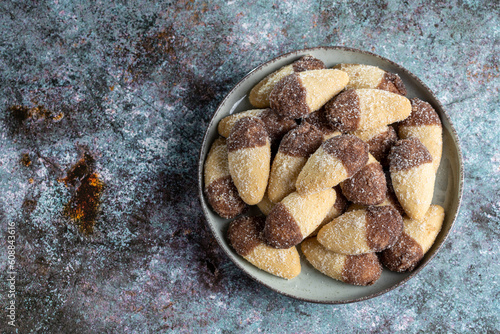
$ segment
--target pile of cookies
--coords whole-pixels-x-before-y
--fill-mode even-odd
[[[229,219],[238,217],[229,224],[227,235],[230,244],[238,254],[257,267],[279,277],[291,279],[300,274],[301,268],[298,246],[306,260],[321,273],[346,283],[360,285],[371,285],[381,276],[382,265],[392,271],[400,272],[413,270],[433,244],[444,220],[444,208],[432,204],[436,172],[440,163],[442,148],[442,126],[438,115],[430,104],[417,98],[407,99],[405,85],[399,76],[374,66],[355,64],[341,64],[327,69],[322,61],[311,56],[305,56],[266,77],[250,91],[249,100],[255,109],[227,116],[218,123],[219,138],[214,141],[205,162],[205,194],[214,211],[222,217]],[[257,205],[263,215],[245,216],[248,206]]]

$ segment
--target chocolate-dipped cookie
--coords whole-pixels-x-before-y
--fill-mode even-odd
[[[321,144],[323,139],[323,134],[315,126],[305,123],[292,130],[284,136],[281,142],[277,153],[272,164],[268,188],[268,196],[271,201],[275,203],[279,202],[284,198],[295,190],[295,183],[299,174],[310,155],[316,151]]]
[[[328,102],[325,106],[325,115],[327,120],[331,126],[344,132],[376,128],[406,119],[411,114],[411,105],[409,100],[405,97],[397,94],[382,90],[374,89],[351,89],[343,92]]]
[[[412,107],[412,112],[410,116],[399,124],[398,129],[399,137],[402,139],[413,137],[418,138],[429,151],[432,157],[434,169],[437,173],[439,167],[442,153],[442,148],[443,144],[442,139],[442,125],[438,114],[430,104],[417,98],[414,98],[410,100]]]
[[[373,252],[378,252],[392,246],[400,235],[403,228],[402,217],[393,207],[389,206],[377,207],[379,206],[371,206],[365,209],[347,212],[336,218],[330,223],[324,226],[319,232],[317,236],[318,241],[326,248],[334,252],[349,255],[355,255]]]
[[[204,179],[205,191],[208,201],[215,212],[224,218],[233,218],[245,211],[247,207],[245,203],[240,197],[230,175],[228,163],[228,153],[225,138],[218,138],[213,143],[207,156],[204,167]]]
[[[349,79],[346,73],[340,70],[326,69],[314,70],[291,74],[280,80],[274,87],[270,96],[270,107],[283,117],[288,118],[301,118],[317,110],[342,90],[345,86]]]
[[[316,238],[308,238],[302,242],[301,247],[302,252],[310,264],[320,272],[330,277],[348,284],[366,286],[371,285],[379,279],[381,274],[382,268],[378,259],[374,253],[369,253],[358,255],[345,255],[333,252],[326,249],[318,242]]]
[[[324,189],[331,188],[348,178],[352,176],[363,167],[365,166],[368,160],[368,145],[358,138],[352,135],[342,135],[326,140],[308,160],[297,178],[296,187],[297,191],[302,194],[317,192]]]
[[[247,117],[239,120],[232,129],[227,141],[229,171],[240,196],[244,202],[250,205],[255,205],[261,201],[265,193],[267,187],[270,168],[271,151],[269,139],[263,122],[259,118],[253,117]]]
[[[332,68],[344,71],[348,74],[350,79],[346,89],[357,89],[368,88],[379,89],[402,95],[406,95],[407,92],[403,82],[399,76],[400,75],[385,71],[375,66],[360,64],[338,64]]]
[[[295,247],[284,249],[277,249],[267,246],[262,239],[262,231],[265,221],[264,217],[240,217],[230,223],[228,230],[228,235],[229,243],[238,254],[260,269],[277,276],[287,279],[291,279],[300,274],[301,268],[299,255]]]
[[[263,122],[272,144],[280,141],[283,136],[292,129],[296,127],[297,123],[292,119],[285,119],[278,116],[275,112],[268,108],[266,109],[258,109],[241,112],[227,116],[220,121],[218,125],[218,131],[220,135],[227,138],[229,135],[235,123],[239,120],[245,117],[259,117]]]
[[[431,247],[440,231],[443,223],[445,214],[443,208],[438,205],[431,205],[423,218],[418,220],[413,219],[406,217],[402,218],[404,227],[401,235],[395,244],[380,253],[380,260],[389,270],[399,272],[410,271],[414,270],[423,257]]]
[[[394,192],[405,212],[409,217],[417,220],[423,218],[431,203],[433,196],[435,181],[435,175],[432,157],[426,147],[421,143],[419,139],[412,137],[412,138],[401,140],[395,143],[389,155],[390,167],[390,174]]]
[[[288,248],[298,244],[306,237],[317,228],[317,227],[323,220],[335,202],[336,194],[332,188],[306,195],[301,195],[296,192],[290,194],[274,206],[266,219],[266,224],[264,230],[264,236],[267,244],[276,248]]]
[[[257,108],[262,108],[269,107],[269,96],[276,83],[286,76],[295,73],[311,70],[325,69],[324,63],[320,60],[310,55],[307,55],[302,57],[298,60],[291,64],[283,67],[267,76],[251,89],[249,96],[249,100],[252,105]]]

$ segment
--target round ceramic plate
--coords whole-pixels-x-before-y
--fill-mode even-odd
[[[206,131],[200,152],[198,177],[200,201],[209,226],[219,244],[234,263],[253,279],[267,287],[283,295],[310,302],[335,304],[355,302],[375,297],[387,292],[403,284],[417,274],[425,265],[429,263],[444,242],[451,229],[458,212],[461,200],[463,185],[463,163],[457,135],[449,117],[436,97],[424,83],[406,69],[387,59],[371,53],[344,47],[319,47],[292,52],[278,57],[256,68],[241,80],[229,93],[216,110]],[[203,192],[203,168],[205,159],[211,145],[218,135],[216,127],[222,118],[231,114],[253,109],[248,99],[248,95],[253,86],[269,74],[305,55],[311,55],[323,61],[328,68],[340,63],[357,63],[377,66],[389,72],[397,73],[402,79],[408,91],[407,98],[417,97],[430,103],[439,114],[443,125],[443,152],[440,167],[437,173],[433,204],[438,204],[444,207],[446,215],[442,228],[434,244],[414,271],[410,273],[395,273],[384,269],[380,278],[374,285],[366,287],[354,286],[329,278],[313,268],[301,255],[302,270],[300,275],[291,280],[282,279],[258,269],[237,254],[229,245],[226,234],[230,220],[220,218],[209,206]]]

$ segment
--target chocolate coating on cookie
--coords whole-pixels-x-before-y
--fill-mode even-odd
[[[392,148],[388,158],[390,163],[391,172],[406,170],[419,166],[426,163],[432,163],[432,157],[427,148],[421,143],[419,139],[412,137],[404,140],[400,140],[394,144]]]
[[[391,246],[397,241],[403,230],[403,221],[401,216],[397,210],[391,206],[371,206],[366,209],[366,222],[367,244],[374,252],[378,252]]]
[[[267,217],[264,229],[264,237],[268,245],[275,248],[289,248],[299,243],[303,238],[299,226],[286,207],[286,206],[281,203],[277,203],[273,208]]]
[[[265,217],[240,217],[231,222],[228,229],[228,237],[231,245],[239,255],[244,256],[248,255],[252,250],[263,242],[261,233],[265,223]]]
[[[343,135],[335,137],[328,140],[323,143],[323,148],[325,152],[341,160],[343,165],[346,170],[349,177],[353,175],[367,163],[369,157],[368,154],[369,150],[367,144],[357,137],[353,135]]]
[[[323,136],[322,132],[312,125],[308,123],[302,123],[299,127],[294,129],[285,135],[280,143],[279,152],[292,156],[299,157],[307,157],[316,151],[322,143]]]
[[[324,107],[325,118],[331,127],[339,129],[344,132],[353,131],[359,128],[360,116],[360,107],[359,98],[355,89],[350,89],[341,93],[336,97],[327,103]]]
[[[396,132],[392,126],[389,126],[387,131],[380,134],[367,141],[367,143],[369,146],[369,150],[373,157],[383,165],[386,166],[388,165],[387,157],[389,153],[391,148],[398,139]]]
[[[423,101],[418,98],[414,98],[410,100],[412,107],[412,111],[409,117],[404,120],[400,122],[400,126],[409,126],[432,125],[436,125],[441,126],[441,122],[439,116],[433,107],[427,102]]]
[[[283,136],[298,125],[294,119],[289,119],[281,117],[271,109],[268,108],[264,111],[258,116],[263,122],[266,130],[269,136],[271,142],[280,141]]]
[[[327,121],[324,112],[324,107],[322,107],[322,108],[316,111],[309,114],[304,120],[305,123],[309,123],[313,125],[321,131],[325,136],[329,136],[338,131],[339,131],[339,129],[332,127]]]
[[[339,185],[338,185],[333,188],[335,190],[336,194],[336,200],[334,204],[335,209],[339,212],[342,213],[346,210],[349,204],[348,200],[346,198],[343,194],[341,189]]]
[[[342,281],[350,284],[366,286],[371,285],[380,278],[382,268],[379,261],[377,257],[374,253],[368,253],[360,255],[350,255],[346,256],[343,272],[342,270]]]
[[[281,116],[287,118],[300,118],[310,112],[310,110],[306,103],[306,90],[300,80],[298,75],[294,73],[285,77],[278,82],[273,89],[270,95],[270,107]]]
[[[386,249],[380,253],[380,260],[385,267],[392,271],[399,272],[410,271],[414,270],[417,265],[423,257],[424,255],[422,248],[415,240],[404,232],[403,232],[397,242],[390,248]]]
[[[310,55],[307,55],[302,57],[298,60],[292,64],[292,65],[294,72],[300,72],[310,70],[326,69],[324,62]]]
[[[398,94],[403,95],[403,96],[407,94],[407,91],[401,78],[396,74],[388,72],[385,72],[381,81],[377,87],[375,88]]]
[[[227,140],[227,147],[229,152],[235,151],[240,149],[249,148],[260,147],[266,145],[268,138],[268,134],[265,128],[265,125],[261,119],[254,117],[246,117],[237,121],[232,129],[230,134]]]
[[[380,163],[369,163],[350,178],[346,180],[342,183],[342,192],[348,200],[360,205],[374,205],[379,204],[385,200],[387,189],[386,178]]]
[[[233,218],[244,212],[247,207],[246,203],[241,199],[230,175],[228,175],[211,182],[206,189],[206,194],[209,202],[212,207],[221,217],[226,219]]]

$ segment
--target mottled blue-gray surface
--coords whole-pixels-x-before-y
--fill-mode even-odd
[[[8,325],[5,311],[0,318],[0,332],[39,333],[137,333],[192,332],[223,333],[243,332],[346,333],[428,332],[467,333],[500,332],[499,286],[500,162],[499,43],[500,11],[498,1],[354,1],[334,3],[330,1],[92,1],[84,0],[22,1],[0,1],[0,280],[2,309],[8,305],[8,222],[16,224],[16,329]],[[403,65],[422,79],[444,104],[459,134],[465,161],[465,187],[462,208],[452,233],[435,259],[407,284],[375,299],[341,306],[309,304],[279,295],[249,279],[224,255],[207,228],[196,196],[197,152],[210,117],[229,90],[252,68],[285,52],[321,45],[342,45],[374,52]]]

